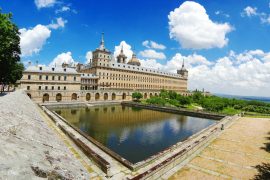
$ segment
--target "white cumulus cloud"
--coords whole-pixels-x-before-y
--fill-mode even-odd
[[[61,17],[57,18],[56,17],[56,22],[52,21],[51,24],[47,25],[47,27],[53,29],[64,28],[66,23],[67,23],[67,20],[65,20]]]
[[[166,57],[164,53],[162,52],[158,52],[152,49],[147,49],[142,51],[141,52],[140,50],[139,55],[145,58],[154,59],[166,59]]]
[[[18,31],[22,34],[20,34],[20,44],[22,55],[23,56],[31,56],[31,55],[39,52],[42,48],[46,41],[50,36],[51,35],[51,31],[48,27],[38,24],[40,25],[36,25],[34,28],[30,29],[23,28]]]
[[[89,61],[92,60],[93,54],[92,56],[92,51],[88,51],[85,56],[86,60],[86,64],[91,62]]]
[[[270,52],[265,52],[259,49],[246,51],[240,53],[236,53],[232,51],[226,56],[219,58],[214,61],[209,61],[203,56],[197,54],[193,54],[188,56],[184,56],[178,53],[171,59],[164,64],[160,64],[155,60],[151,59],[141,60],[142,66],[149,67],[162,70],[171,72],[176,74],[176,70],[181,68],[183,60],[185,60],[185,67],[189,70],[189,75],[188,86],[190,90],[199,89],[205,89],[213,93],[235,94],[238,95],[270,96],[270,91],[269,93],[270,85]]]
[[[43,8],[52,7],[53,6],[58,2],[55,0],[35,0],[35,3],[38,9]]]
[[[46,42],[47,40],[51,35],[51,29],[53,29],[64,28],[67,21],[60,17],[56,19],[56,23],[53,22],[47,26],[39,24],[37,25],[33,28],[26,29],[26,28],[19,29],[20,34],[20,38],[21,56],[31,56],[31,55],[39,53],[42,48]]]
[[[50,66],[62,66],[63,63],[70,64],[76,64],[77,62],[73,59],[72,54],[71,52],[66,52],[62,53],[56,56],[53,60],[49,65]]]
[[[123,51],[124,53],[127,57],[127,61],[131,59],[132,57],[133,52],[131,47],[132,46],[128,44],[124,41],[121,41],[119,45],[117,46],[115,46],[114,55],[115,59],[119,54],[120,52],[122,47],[123,47]]]
[[[191,1],[186,1],[178,8],[177,8],[168,15],[169,21],[170,38],[177,40],[183,48],[192,49],[207,49],[216,47],[221,48],[225,46],[229,41],[225,34],[231,32],[233,28],[227,23],[216,23],[211,20],[207,14],[204,7],[198,3]]]
[[[162,44],[159,44],[154,41],[148,40],[146,40],[142,42],[142,45],[148,48],[157,49],[163,50],[166,49],[166,46]]]

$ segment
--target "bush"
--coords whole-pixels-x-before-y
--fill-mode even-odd
[[[146,100],[147,103],[150,104],[159,105],[164,106],[166,104],[166,100],[160,97],[152,96],[154,97],[150,97],[152,98]]]
[[[136,100],[134,101],[139,101],[143,96],[140,92],[136,92],[132,93],[132,98]]]

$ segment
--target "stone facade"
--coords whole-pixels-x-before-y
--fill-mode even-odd
[[[23,73],[23,77],[20,81],[20,87],[25,90],[29,97],[38,102],[81,101],[93,101],[116,100],[132,100],[131,96],[133,92],[138,91],[142,93],[144,98],[148,98],[151,96],[158,95],[161,89],[172,90],[184,95],[188,95],[187,90],[188,71],[185,68],[183,63],[182,68],[175,73],[170,73],[140,66],[140,62],[134,53],[132,57],[127,63],[127,59],[122,47],[120,54],[116,57],[116,61],[113,60],[111,52],[105,48],[104,38],[102,33],[102,39],[98,48],[93,53],[93,59],[89,59],[90,63],[86,65],[78,64],[77,67],[69,67],[68,63],[60,67],[29,66]]]

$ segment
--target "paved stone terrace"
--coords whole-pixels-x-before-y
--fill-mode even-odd
[[[209,180],[216,179],[253,179],[256,175],[261,174],[256,167],[258,165],[262,165],[266,163],[270,164],[270,119],[252,118],[241,118],[235,122],[229,128],[224,130],[223,133],[212,142],[200,153],[186,165],[172,176],[169,179],[176,179],[205,179]],[[268,174],[270,169],[268,165]]]

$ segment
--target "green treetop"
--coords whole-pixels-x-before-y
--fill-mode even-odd
[[[22,77],[22,72],[24,68],[22,63],[20,63],[20,56],[21,52],[20,47],[20,40],[18,27],[11,21],[12,19],[12,14],[10,13],[6,14],[2,13],[1,8],[0,11],[0,84],[3,86],[11,84],[14,84],[16,81]],[[2,87],[1,91],[1,93],[3,89]]]

